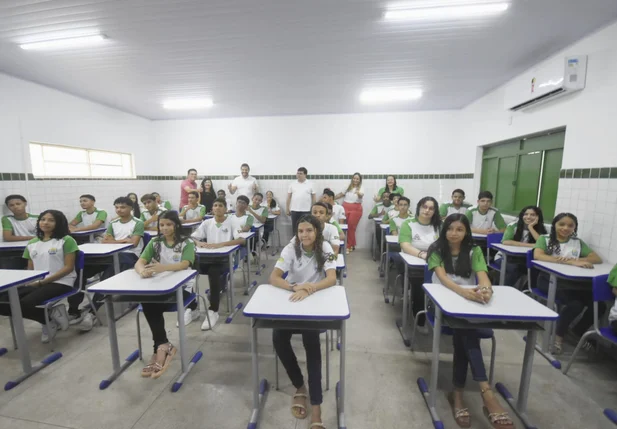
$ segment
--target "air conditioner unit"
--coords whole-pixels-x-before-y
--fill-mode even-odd
[[[511,81],[505,88],[504,100],[506,109],[512,111],[519,111],[551,101],[564,95],[579,91],[585,88],[587,65],[587,55],[581,55],[555,59],[544,64],[539,68],[527,72]]]

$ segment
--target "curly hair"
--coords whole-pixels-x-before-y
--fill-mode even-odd
[[[55,227],[51,235],[52,239],[61,239],[70,234],[67,217],[61,211],[49,209],[42,212],[39,216],[37,220],[36,229],[36,235],[41,241],[44,237],[44,232],[40,228],[40,222],[46,214],[51,214],[55,221]]]
[[[323,251],[323,244],[324,240],[323,235],[323,228],[320,221],[314,215],[305,215],[300,218],[298,222],[298,228],[301,223],[308,223],[312,225],[315,230],[316,236],[313,250],[317,264],[318,271],[323,270],[328,255],[325,255]],[[301,241],[297,231],[295,238],[294,248],[296,257],[296,259],[300,259],[302,255]]]
[[[560,255],[561,250],[559,242],[557,238],[556,227],[557,222],[566,217],[568,217],[572,219],[575,225],[574,231],[570,238],[576,238],[578,229],[578,220],[576,216],[571,213],[559,213],[553,220],[551,226],[551,230],[549,238],[549,242],[547,244],[547,249],[546,253],[550,255]]]

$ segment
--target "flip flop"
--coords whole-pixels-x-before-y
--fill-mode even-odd
[[[310,423],[309,429],[317,428],[322,429],[326,429],[322,422],[316,422],[311,424]]]
[[[298,398],[307,398],[307,394],[301,393],[297,393],[293,395],[293,402],[291,408],[291,412],[293,416],[297,419],[306,419],[306,418],[308,414],[306,408],[304,405],[295,403],[295,399]],[[304,414],[302,414],[298,411],[304,411]]]

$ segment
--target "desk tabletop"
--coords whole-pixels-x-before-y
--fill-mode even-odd
[[[555,320],[560,316],[556,313],[515,288],[508,286],[493,286],[494,295],[488,304],[483,304],[468,300],[441,284],[424,284],[423,286],[426,292],[437,306],[447,315],[456,318],[492,320],[499,321],[538,321]],[[475,286],[467,286],[471,289]]]
[[[389,228],[389,224],[388,223],[384,224],[382,224],[384,223],[380,224],[380,228],[383,230],[387,230]]]
[[[6,242],[2,241],[4,242],[0,242],[0,251],[5,250],[23,250],[27,247],[28,241],[20,241]]]
[[[529,247],[518,246],[506,245],[500,243],[491,244],[491,247],[499,250],[509,255],[525,255],[533,249]]]
[[[268,217],[268,219],[275,219],[279,217],[279,215],[273,214],[269,214]]]
[[[344,257],[343,255],[339,253],[337,257],[337,267],[335,268],[340,269],[345,268],[345,262]]]
[[[386,243],[391,244],[398,244],[398,238],[400,238],[396,235],[387,235],[386,238]]]
[[[217,256],[228,255],[236,251],[241,245],[234,245],[232,246],[225,246],[220,248],[214,249],[202,248],[196,246],[195,251],[197,255],[206,255]]]
[[[93,285],[88,288],[88,292],[96,292],[111,295],[161,295],[173,292],[184,285],[190,280],[196,277],[198,271],[192,270],[186,270],[160,273],[151,278],[143,279],[132,269],[120,273],[108,279]]]
[[[88,243],[79,245],[79,249],[83,252],[85,256],[101,256],[110,255],[132,248],[132,245],[127,243],[118,244],[96,243]]]
[[[472,233],[472,237],[475,239],[486,239],[487,237],[487,235],[486,234]]]
[[[348,229],[348,225],[346,224],[340,224],[340,226],[343,231],[347,231]]]
[[[48,271],[26,270],[6,270],[2,269],[0,272],[0,291],[3,291],[15,286],[24,284],[40,279],[44,278],[49,273]]]
[[[350,318],[350,311],[344,286],[333,286],[320,291],[301,301],[297,302],[288,301],[292,292],[267,284],[258,286],[243,311],[244,316],[255,318],[316,321],[333,320],[341,320]]]
[[[243,232],[238,234],[238,237],[242,238],[246,239],[245,240],[253,237],[257,234],[253,231],[249,231],[247,232]]]
[[[424,259],[417,257],[413,256],[403,252],[399,252],[399,254],[403,260],[408,266],[417,267],[422,267],[427,265],[427,263]]]
[[[615,264],[605,263],[594,265],[593,269],[589,269],[568,265],[534,260],[533,263],[536,268],[565,279],[586,279],[588,280],[598,276],[609,274]]]
[[[106,231],[106,228],[104,227],[100,228],[98,228],[93,230],[81,231],[71,232],[70,235],[75,236],[85,236],[93,234],[102,233]]]
[[[181,225],[184,227],[195,227],[201,225],[202,221],[200,220],[198,220],[196,221],[184,223]]]
[[[383,216],[379,217],[376,217],[372,219],[376,222],[374,223],[381,223],[383,219]]]

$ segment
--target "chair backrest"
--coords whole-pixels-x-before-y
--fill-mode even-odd
[[[498,232],[500,233],[496,233],[488,234],[487,237],[487,247],[491,248],[491,244],[496,244],[501,243],[504,233]]]
[[[593,293],[593,298],[595,302],[607,301],[611,301],[615,299],[615,295],[613,295],[612,286],[607,282],[608,278],[608,275],[601,275],[603,276],[594,277],[592,281]]]
[[[73,286],[75,290],[76,289],[82,290],[84,286],[83,275],[83,271],[85,264],[85,256],[83,251],[79,250],[76,253],[75,265],[75,269],[77,276],[76,281]]]
[[[152,235],[147,233],[144,233],[142,240],[143,240],[143,246],[144,250],[145,248],[148,244],[152,238]]]
[[[432,275],[433,273],[430,269],[429,271],[428,265],[425,265],[424,270],[424,282],[427,283],[432,283]]]

